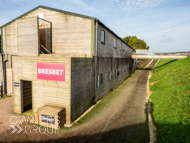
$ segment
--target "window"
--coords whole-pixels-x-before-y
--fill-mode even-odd
[[[118,69],[117,72],[117,76],[120,76],[120,73]]]
[[[123,43],[123,51],[125,49],[125,45]]]
[[[103,74],[100,74],[100,84],[103,84]]]
[[[101,74],[97,76],[97,82],[96,87],[99,87],[102,83],[103,85],[103,74]]]
[[[108,80],[110,81],[112,77],[112,72],[110,71],[108,75]]]
[[[119,70],[116,69],[115,72],[115,77],[120,76],[120,74]]]
[[[116,48],[116,39],[114,39],[114,48]]]
[[[126,53],[127,51],[127,45],[126,47]]]
[[[121,51],[122,44],[120,41],[120,49]]]
[[[105,44],[105,31],[101,29],[101,43],[104,44]]]

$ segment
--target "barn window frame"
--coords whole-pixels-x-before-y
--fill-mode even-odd
[[[116,71],[115,74],[116,77],[120,76],[120,70],[118,69],[114,70]]]
[[[115,37],[114,39],[114,47],[116,50],[117,46],[117,41]]]
[[[112,71],[108,72],[108,80],[109,82],[112,78]]]
[[[101,43],[104,44],[105,44],[105,30],[101,29]]]
[[[97,76],[96,87],[99,87],[100,86],[99,82],[100,84],[99,79],[99,75]]]
[[[97,76],[97,80],[96,87],[98,87],[103,84],[103,74],[101,74]]]

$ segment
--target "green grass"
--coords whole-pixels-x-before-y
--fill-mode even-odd
[[[155,73],[150,79],[150,83],[153,82],[150,85],[150,88],[153,92],[151,96],[152,104],[152,110],[154,118],[154,122],[157,128],[157,142],[168,143],[190,143],[190,57],[184,59],[178,60],[160,60],[160,61],[155,68]]]
[[[11,95],[4,97],[0,98],[0,100],[3,99],[10,97],[13,97]]]
[[[70,130],[68,129],[74,128],[87,122],[90,121],[99,114],[105,109],[109,106],[110,106],[110,104],[114,99],[115,98],[117,97],[122,90],[129,82],[131,78],[130,76],[127,80],[126,80],[120,85],[115,89],[112,91],[102,99],[101,100],[94,108],[83,117],[71,127],[70,128],[66,127],[62,127],[60,128],[60,132]],[[135,71],[135,73],[133,73],[133,75],[138,72],[139,71]]]
[[[151,60],[149,59],[144,59],[139,63],[138,63],[137,67],[138,65],[138,69],[141,69],[145,67]]]

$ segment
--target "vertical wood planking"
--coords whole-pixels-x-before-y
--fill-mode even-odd
[[[38,21],[37,17],[29,17],[31,18],[18,19],[18,55],[21,56],[35,56],[37,57],[39,53],[38,48],[39,44],[38,37]]]
[[[71,117],[72,121],[73,121],[83,113],[90,107],[92,106],[92,99],[94,96],[94,85],[93,66],[93,59],[91,58],[72,58],[71,63]]]

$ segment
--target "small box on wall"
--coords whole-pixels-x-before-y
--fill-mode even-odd
[[[64,125],[66,122],[66,112],[65,108],[54,106],[44,106],[40,108],[39,107],[38,112],[39,124],[43,126],[49,127],[55,129],[60,129],[61,126],[65,126]]]

